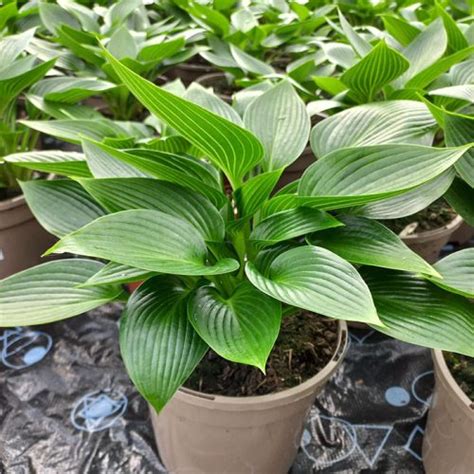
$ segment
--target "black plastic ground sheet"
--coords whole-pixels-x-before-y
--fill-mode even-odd
[[[81,473],[166,473],[155,447],[147,405],[130,383],[119,355],[117,322],[122,308],[118,305],[111,305],[67,321],[33,328],[0,329],[0,473]],[[432,365],[429,350],[396,341],[369,329],[351,329],[347,354],[340,368],[317,399],[305,427],[300,450],[291,474],[372,472],[383,473],[422,473],[421,442],[433,381]]]

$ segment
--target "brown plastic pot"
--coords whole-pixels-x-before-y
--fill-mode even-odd
[[[423,443],[423,462],[427,474],[472,474],[474,467],[474,404],[461,389],[452,377],[441,350],[432,351],[435,373],[435,388],[431,409],[430,407]]]
[[[212,73],[216,71],[215,67],[211,65],[196,64],[190,63],[183,63],[172,68],[166,71],[166,75],[169,79],[173,80],[179,78],[186,86],[197,80],[204,75]]]
[[[467,243],[473,238],[474,234],[474,228],[467,223],[468,222],[463,221],[459,228],[453,232],[450,238],[450,242],[454,243],[461,246]]]
[[[308,145],[299,158],[293,163],[285,169],[276,187],[277,190],[294,181],[300,178],[306,169],[312,164],[316,161],[313,153],[310,147]]]
[[[294,461],[300,442],[305,420],[317,394],[341,363],[347,345],[347,324],[340,320],[338,343],[332,359],[318,374],[296,387],[274,394],[241,398],[237,397],[216,396],[181,388],[159,415],[151,408],[152,420],[159,453],[168,470],[174,474],[235,474],[239,473],[272,474],[286,474]]]
[[[39,263],[43,252],[54,243],[55,237],[45,231],[36,220],[27,205],[24,196],[20,195],[11,199],[0,201],[0,279],[4,278],[10,275]]]
[[[225,73],[216,72],[218,73],[214,73],[203,75],[195,81],[205,88],[213,88],[216,95],[226,102],[230,104],[232,103],[232,96],[227,94],[221,93],[218,92],[220,88],[230,85],[228,77]]]
[[[463,220],[460,216],[456,216],[450,223],[438,229],[416,233],[404,236],[402,231],[400,236],[407,246],[423,258],[430,263],[434,263],[438,260],[441,250],[448,242],[451,236],[462,224]]]

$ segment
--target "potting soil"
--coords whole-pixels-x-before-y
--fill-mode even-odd
[[[111,305],[67,321],[33,328],[0,329],[0,473],[36,473],[40,474],[71,473],[166,473],[155,447],[147,405],[130,383],[119,355],[117,322],[121,309],[119,305]],[[374,472],[423,473],[421,458],[421,441],[433,383],[432,365],[429,350],[396,341],[369,329],[351,329],[347,355],[340,369],[317,399],[306,424],[298,456],[291,474]]]

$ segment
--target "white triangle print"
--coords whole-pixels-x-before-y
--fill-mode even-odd
[[[370,467],[373,468],[387,441],[393,429],[393,426],[387,425],[363,424],[352,424],[357,436],[357,449]]]

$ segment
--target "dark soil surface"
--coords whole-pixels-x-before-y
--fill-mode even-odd
[[[328,363],[334,354],[337,344],[337,322],[308,312],[301,312],[283,319],[280,334],[267,362],[265,375],[257,368],[227,361],[210,350],[185,384],[186,387],[206,393],[229,396],[247,396],[271,394],[293,387],[312,377]]]
[[[456,217],[456,213],[444,199],[438,199],[425,209],[417,213],[407,217],[396,219],[382,221],[385,225],[398,234],[404,230],[409,225],[414,223],[418,224],[413,228],[411,233],[417,233],[437,229],[442,227],[448,224]]]
[[[2,201],[13,198],[21,194],[21,190],[16,188],[0,188],[0,201]]]
[[[207,87],[212,87],[215,93],[221,96],[231,96],[240,89],[236,85],[231,83],[227,80],[225,76],[217,76],[214,78],[209,78],[199,82],[204,87],[209,88]]]
[[[474,359],[463,355],[446,352],[444,352],[444,357],[451,373],[459,386],[469,398],[472,401],[474,401]]]

